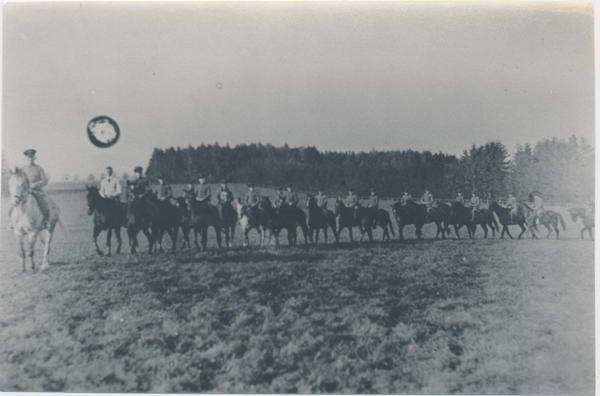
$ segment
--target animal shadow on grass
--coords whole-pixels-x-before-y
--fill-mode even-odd
[[[175,261],[179,264],[208,263],[213,263],[217,264],[224,263],[258,263],[266,261],[276,261],[281,263],[300,262],[314,262],[324,258],[323,254],[316,253],[310,254],[302,252],[297,252],[286,255],[273,254],[268,252],[257,254],[249,254],[246,252],[234,253],[236,254],[207,257],[177,258]]]

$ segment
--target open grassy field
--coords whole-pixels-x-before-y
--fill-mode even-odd
[[[91,239],[91,217],[87,217],[84,192],[54,194],[70,233],[70,239],[57,229],[48,272],[22,274],[13,234],[6,229],[4,208],[0,234],[0,391],[140,392],[419,393],[520,394],[581,394],[594,392],[594,244],[589,240],[579,240],[579,227],[566,218],[568,230],[561,240],[432,240],[350,245],[345,232],[339,245],[286,247],[277,248],[257,249],[258,237],[253,233],[251,249],[241,248],[241,233],[237,229],[234,249],[216,251],[214,238],[209,239],[209,252],[185,251],[152,256],[145,253],[145,237],[140,238],[143,254],[97,257]],[[424,235],[431,239],[435,227],[426,225]],[[412,227],[405,228],[405,237],[412,237]],[[236,197],[246,190],[235,186]]]

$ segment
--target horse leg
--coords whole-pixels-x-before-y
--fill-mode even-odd
[[[522,235],[526,232],[526,229],[524,225],[522,224],[524,223],[520,223],[519,225],[522,231],[521,232],[518,237],[518,239],[521,239]]]
[[[207,242],[208,226],[203,226],[201,232],[201,251],[205,251],[206,249]]]
[[[133,230],[131,226],[128,226],[126,230],[128,235],[130,249],[130,253],[132,254],[135,253],[136,243],[135,244],[136,238],[133,231]]]
[[[458,226],[456,225],[458,224],[453,224],[455,230],[456,238],[456,239],[460,239],[459,230]]]
[[[353,239],[352,226],[349,226],[348,228],[349,232],[349,236],[350,236],[351,243],[354,243]]]
[[[506,232],[508,236],[512,239],[513,239],[512,234],[511,236],[510,231],[508,227],[509,226],[504,226],[505,229],[506,227]]]
[[[213,226],[214,229],[216,233],[216,237],[217,241],[218,249],[221,249],[222,242],[221,233],[221,228],[218,226]]]
[[[483,227],[484,233],[484,239],[487,239],[488,233],[488,229],[486,224],[485,222],[481,224],[482,229]]]
[[[250,229],[246,227],[244,230],[244,238],[243,247],[244,247],[248,246],[249,242],[248,234],[249,230]]]
[[[168,229],[168,231],[172,241],[172,249],[171,249],[173,252],[176,251],[176,247],[178,236],[179,227],[178,225]]]
[[[109,227],[107,230],[107,239],[106,244],[108,251],[107,256],[111,256],[111,244],[112,232],[112,228]]]
[[[32,270],[36,269],[35,268],[34,257],[34,252],[35,244],[37,240],[38,236],[38,232],[33,232],[29,234],[29,240],[27,252],[30,259]]]
[[[551,224],[550,226],[548,225],[543,225],[548,229],[548,233],[546,237],[548,240],[550,236],[552,232]]]
[[[101,232],[102,230],[100,226],[96,225],[93,230],[93,241],[95,245],[97,253],[99,256],[103,256],[103,252],[100,250],[97,242],[97,238]]]
[[[25,240],[24,242],[25,235],[19,233],[18,238],[20,249],[20,256],[22,263],[22,272],[26,272],[26,255],[24,246]]]
[[[115,236],[117,240],[118,245],[117,246],[116,253],[119,254],[120,254],[120,250],[122,245],[122,239],[120,234],[121,230],[120,227],[116,227],[118,228],[115,228]]]
[[[303,236],[305,241],[305,245],[308,245],[308,240],[310,236],[310,239],[311,243],[313,243],[312,237],[309,232],[308,228],[306,224],[301,224],[301,229],[303,233]]]
[[[404,225],[403,225],[399,223],[398,222],[398,226],[399,232],[398,231],[399,240],[403,240],[403,231]]]
[[[53,233],[48,229],[41,231],[40,236],[44,245],[43,255],[43,259],[41,269],[41,271],[43,271],[49,267],[48,254],[49,256],[50,251],[50,247],[52,239]],[[42,238],[42,233],[44,233],[44,235]]]
[[[367,231],[367,234],[369,238],[369,241],[372,242],[373,242],[372,228],[369,226],[366,227]]]
[[[594,237],[592,233],[592,227],[589,227],[588,230],[591,240],[594,241]]]
[[[148,228],[142,228],[142,231],[148,240],[149,246],[149,253],[153,254],[153,250],[155,243],[154,237],[152,233],[152,230]]]

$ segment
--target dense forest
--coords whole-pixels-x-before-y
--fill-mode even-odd
[[[453,198],[459,188],[468,194],[475,188],[482,197],[505,198],[509,190],[514,190],[520,199],[527,199],[534,190],[542,191],[547,201],[563,203],[592,203],[594,199],[595,165],[594,148],[584,139],[573,136],[567,140],[547,139],[530,146],[518,146],[512,158],[504,145],[499,141],[489,142],[479,148],[474,145],[458,157],[441,153],[406,151],[376,151],[355,153],[321,152],[314,147],[293,148],[259,144],[239,145],[234,147],[204,144],[198,147],[154,149],[147,170],[147,175],[152,179],[162,172],[169,183],[182,183],[196,179],[199,173],[204,173],[210,183],[225,179],[232,183],[254,183],[258,185],[281,186],[292,184],[297,190],[314,191],[320,187],[330,194],[346,194],[349,187],[354,188],[358,195],[368,195],[369,188],[375,188],[382,197],[398,197],[405,189],[414,196],[420,196],[428,185],[436,198]]]

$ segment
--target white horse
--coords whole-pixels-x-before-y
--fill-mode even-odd
[[[10,216],[13,226],[15,235],[20,245],[20,252],[23,272],[26,272],[26,253],[30,258],[32,270],[35,269],[34,257],[34,249],[38,236],[44,245],[43,260],[41,270],[45,270],[49,266],[48,257],[49,252],[54,230],[58,222],[62,225],[60,218],[60,211],[57,205],[48,197],[46,197],[50,211],[49,220],[49,228],[41,229],[43,221],[43,215],[38,203],[36,197],[32,195],[29,183],[27,178],[18,168],[14,171],[10,170],[10,176],[8,184],[11,197],[11,205],[13,209]]]

